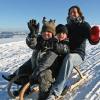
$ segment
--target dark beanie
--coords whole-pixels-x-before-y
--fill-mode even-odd
[[[43,22],[42,20],[43,24],[41,32],[48,32],[46,31],[53,33],[54,36],[55,34],[55,20],[51,20],[51,18],[49,21],[43,20]]]
[[[68,34],[68,31],[66,26],[62,24],[58,24],[56,27],[56,34],[60,33],[64,33]]]

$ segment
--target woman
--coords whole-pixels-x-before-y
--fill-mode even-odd
[[[90,31],[91,27],[90,27],[89,23],[84,20],[84,17],[79,7],[77,6],[72,6],[69,10],[67,19],[67,23],[66,26],[68,30],[69,42],[70,51],[70,55],[68,58],[68,55],[64,58],[63,63],[58,76],[55,83],[53,85],[50,91],[50,93],[47,99],[48,100],[55,100],[56,97],[60,96],[64,88],[65,84],[68,79],[70,74],[71,74],[72,71],[74,66],[80,65],[83,61],[85,56],[86,40],[87,38],[91,44],[95,44],[99,42],[99,40],[99,36],[98,38],[97,36],[95,40],[98,40],[98,41],[93,41],[91,38],[91,34]]]

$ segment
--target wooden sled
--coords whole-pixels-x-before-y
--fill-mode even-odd
[[[87,79],[87,76],[82,74],[78,66],[73,68],[78,72],[76,73],[78,73],[80,78],[77,82],[70,86],[69,91],[73,91],[74,89],[75,88],[79,86],[84,83]]]
[[[19,100],[24,100],[24,97],[25,93],[29,87],[30,86],[30,82],[28,82],[23,88],[21,91],[19,95]],[[37,86],[32,89],[31,93],[28,94],[30,95],[35,92],[36,93],[40,92],[39,91],[39,87]]]
[[[79,75],[80,79],[69,87],[67,88],[69,89],[64,89],[66,90],[62,92],[64,93],[60,94],[62,95],[58,97],[54,100],[64,100],[64,95],[66,95],[66,93],[71,92],[78,89],[76,88],[78,87],[85,83],[88,78],[87,75],[83,75],[80,70],[79,67],[80,66],[78,66],[74,67],[74,68]]]
[[[87,78],[86,74],[85,76],[84,76],[79,69],[79,66],[75,67],[74,68],[78,74],[79,74],[80,78],[77,82],[71,85],[68,90],[69,91],[71,92],[72,91],[77,87],[81,85],[79,84],[83,84]],[[29,87],[30,86],[30,82],[28,82],[22,89],[20,92],[19,97],[16,97],[20,99],[18,100],[24,100],[24,97],[25,93]],[[12,94],[12,92],[10,90],[11,87],[13,82],[18,78],[16,77],[12,79],[8,85],[8,92],[9,96],[15,98]],[[34,92],[38,93],[39,91],[39,87],[38,86],[33,88],[32,89],[32,90],[30,94],[29,95],[33,93]],[[60,97],[59,97],[55,100],[59,100]],[[61,97],[62,97],[62,96],[61,95]]]
[[[12,79],[8,84],[8,86],[7,90],[8,94],[11,98],[15,98],[17,100],[18,99],[19,100],[19,96],[17,97],[14,96],[11,89],[15,81],[20,77],[20,78],[23,77],[28,76],[26,75],[18,75],[20,76],[16,76],[13,78]],[[16,85],[16,86],[18,90],[18,85]]]

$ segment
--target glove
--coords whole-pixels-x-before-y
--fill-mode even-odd
[[[100,38],[100,31],[98,26],[93,26],[90,31],[90,43],[93,44],[97,44],[99,42]]]
[[[49,49],[54,50],[55,48],[55,44],[59,41],[55,38],[50,38],[48,41],[48,48],[51,48]]]
[[[38,22],[37,24],[35,19],[33,19],[29,21],[28,24],[27,24],[30,31],[30,34],[28,35],[33,35],[33,37],[36,33],[37,35],[39,31],[39,24]]]

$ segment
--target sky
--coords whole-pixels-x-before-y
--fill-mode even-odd
[[[100,24],[100,0],[0,0],[0,31],[29,31],[27,25],[27,23],[29,20],[34,18],[35,19],[40,23],[40,26],[42,26],[42,18],[45,16],[49,21],[50,17],[52,19],[56,19],[56,24],[66,24],[66,18],[68,14],[68,10],[71,6],[76,5],[78,5],[81,9],[85,18],[86,21],[93,25],[94,24]]]

